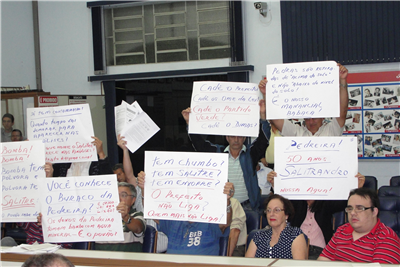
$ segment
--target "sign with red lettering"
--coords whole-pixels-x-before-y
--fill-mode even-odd
[[[97,161],[97,156],[96,147],[92,144],[94,133],[89,104],[83,104],[79,105],[63,106],[55,107],[33,108],[27,108],[27,131],[29,140],[41,140],[45,145],[45,158],[46,162],[58,163],[61,162],[76,162]]]
[[[223,190],[228,177],[228,153],[175,152],[145,151],[145,170],[146,176],[145,185],[144,218],[171,220],[202,222],[221,224],[225,224],[227,219],[226,215],[227,195],[223,194]]]
[[[316,118],[335,117],[339,117],[340,113],[339,106],[339,68],[336,62],[332,61],[321,61],[317,62],[279,64],[267,65],[266,107],[267,111],[267,119]]]
[[[73,242],[108,241],[124,241],[121,215],[116,208],[119,203],[119,198],[116,175],[102,175],[100,176],[85,176],[62,178],[50,178],[44,179],[41,185],[42,192],[41,205],[43,237],[45,242]]]
[[[257,84],[207,81],[208,82],[194,82],[193,87],[189,125],[189,133],[200,134],[225,135],[246,136],[257,137],[259,132],[259,114],[260,110],[259,105],[259,90]]]
[[[13,142],[1,143],[2,184],[2,222],[36,222],[39,210],[39,181],[45,178],[45,172],[43,167],[45,163],[44,146],[42,142],[38,141],[23,141],[21,142]]]
[[[58,106],[58,97],[56,96],[39,96],[38,99],[38,106],[41,107]]]
[[[357,188],[358,180],[355,176],[358,171],[357,142],[357,137],[353,136],[343,136],[339,137],[275,137],[275,170],[277,173],[274,184],[274,192],[290,199],[317,200],[332,200],[347,199],[351,189]]]

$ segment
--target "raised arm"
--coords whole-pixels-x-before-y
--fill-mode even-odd
[[[281,133],[283,127],[284,121],[283,119],[275,119],[270,121]],[[259,87],[260,91],[263,95],[266,102],[266,85],[268,81],[265,79],[264,79],[259,82]]]
[[[94,136],[92,136],[90,137],[94,139],[94,141],[92,141],[92,144],[95,145],[99,159],[103,160],[104,158],[105,160],[106,156],[103,149],[102,142],[100,139]]]
[[[125,176],[127,180],[127,182],[135,186],[136,187],[137,185],[136,178],[134,175],[134,174],[128,148],[126,147],[127,141],[124,140],[125,137],[120,135],[118,135],[117,142],[118,146],[123,150],[123,165]]]
[[[227,227],[230,227],[232,220],[232,209],[230,199],[234,194],[234,192],[235,192],[233,183],[229,182],[226,182],[225,184],[223,193],[227,195],[227,223],[225,224],[219,224],[219,227],[223,233]]]
[[[336,64],[339,66],[340,90],[340,116],[341,117],[337,118],[338,124],[342,127],[344,126],[346,119],[348,108],[348,100],[349,102],[348,93],[348,87],[347,80],[348,72],[347,68],[338,63]]]

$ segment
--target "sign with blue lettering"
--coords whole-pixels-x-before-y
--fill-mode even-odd
[[[2,182],[2,222],[36,222],[39,210],[39,181],[44,180],[45,176],[44,166],[45,162],[44,157],[44,146],[42,142],[38,141],[24,141],[20,142],[13,142],[1,143]]]
[[[27,125],[28,139],[32,141],[35,140],[41,140],[45,145],[45,158],[46,162],[58,163],[61,162],[76,162],[97,161],[97,156],[96,147],[92,144],[94,133],[89,104],[83,104],[79,105],[36,108],[27,108]]]
[[[326,61],[322,62],[315,62],[267,65],[266,105],[267,119],[315,118],[336,117],[340,117],[339,86],[339,68],[336,62],[332,61]]]
[[[339,137],[275,137],[275,170],[276,172],[274,192],[290,199],[319,200],[332,200],[347,199],[351,189],[357,188],[358,180],[355,176],[358,171],[357,142],[357,137],[351,136],[343,136]]]
[[[62,178],[50,178],[44,179],[41,185],[42,194],[41,200],[42,225],[44,242],[70,242],[107,241],[120,241],[124,240],[121,215],[116,208],[120,201],[118,192],[116,175],[101,175],[97,176],[85,176]]]
[[[144,218],[171,220],[202,222],[221,224],[225,224],[227,219],[226,215],[227,195],[222,193],[228,176],[228,153],[174,152],[145,151],[145,169],[146,177],[144,191],[145,200],[144,211]]]
[[[259,121],[260,117],[259,98],[259,90],[257,84],[207,81],[208,82],[194,82],[191,103],[191,110],[189,122],[189,133],[200,134],[246,136],[257,137],[259,132]]]

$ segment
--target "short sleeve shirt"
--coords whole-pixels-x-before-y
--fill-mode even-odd
[[[314,135],[304,126],[295,125],[288,120],[284,120],[284,124],[281,132],[282,136],[341,136],[343,132],[344,127],[340,127],[339,123],[338,123],[336,118],[333,118],[331,122],[322,125],[319,129]]]
[[[300,228],[290,226],[290,223],[288,223],[284,230],[281,233],[277,244],[270,248],[270,243],[272,235],[272,229],[268,229],[257,232],[254,236],[253,240],[257,248],[256,252],[255,257],[260,258],[274,258],[289,259],[293,259],[291,247],[293,242],[296,237],[303,233]]]

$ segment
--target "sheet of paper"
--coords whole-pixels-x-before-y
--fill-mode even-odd
[[[202,82],[194,82],[191,103],[191,110],[189,122],[189,133],[200,134],[246,136],[257,137],[259,132],[259,111],[259,90],[257,84],[247,83],[219,82],[207,81]]]
[[[126,145],[132,154],[138,149],[155,134],[161,129],[151,120],[151,118],[145,112],[141,112],[143,113],[138,114],[136,118],[133,120],[122,130],[121,135],[124,136],[127,143]]]
[[[125,128],[136,118],[139,113],[144,112],[136,101],[130,105],[126,102],[122,101],[121,105],[115,107],[115,118],[116,136],[118,136],[123,130]]]
[[[13,142],[1,143],[2,182],[2,222],[36,222],[39,210],[39,181],[45,178],[45,172],[43,167],[45,163],[45,157],[44,144],[40,141],[22,141],[20,142]]]
[[[266,88],[266,111],[267,119],[313,118],[340,117],[339,86],[339,68],[335,61],[323,61],[321,62],[314,62],[267,65],[267,78],[268,82]]]
[[[145,186],[145,197],[144,214],[145,218],[153,219],[174,220],[215,223],[222,224],[226,224],[226,217],[227,195],[223,194],[223,190],[228,177],[228,155],[224,153],[176,152],[145,151],[145,171],[146,175]]]
[[[30,141],[39,140],[45,144],[45,158],[46,162],[58,163],[65,162],[76,162],[97,161],[97,154],[95,146],[92,143],[94,134],[92,121],[89,104],[82,104],[78,105],[72,105],[51,107],[31,108],[27,108],[27,126],[28,138]]]
[[[357,137],[353,136],[343,136],[339,137],[275,137],[275,170],[278,175],[275,179],[274,188],[274,192],[290,199],[319,200],[334,200],[347,199],[351,189],[357,188],[358,180],[355,176],[358,171],[357,142]]]
[[[43,178],[41,200],[42,225],[44,241],[53,243],[64,242],[112,241],[124,241],[121,214],[115,209],[119,203],[119,198],[116,175],[111,175],[85,176],[62,178]]]

